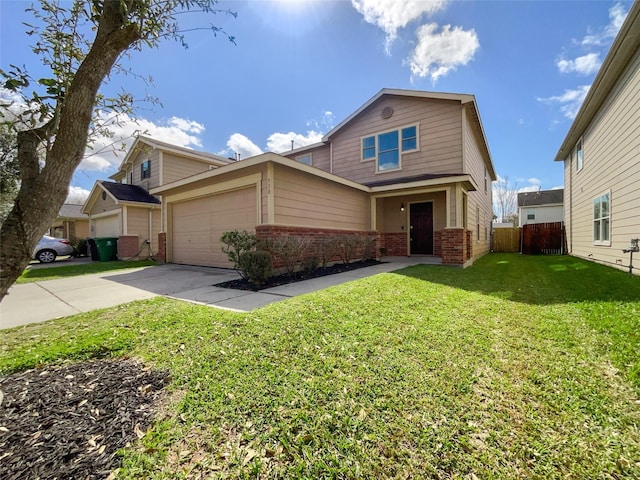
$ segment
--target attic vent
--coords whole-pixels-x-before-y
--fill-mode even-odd
[[[381,117],[384,119],[386,119],[390,118],[393,114],[394,111],[392,107],[388,106],[384,108],[381,113]]]
[[[216,167],[213,165],[209,165],[209,170],[214,170]]]

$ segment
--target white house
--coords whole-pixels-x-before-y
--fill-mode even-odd
[[[532,192],[526,192],[518,193],[518,207],[519,225],[559,222],[563,222],[563,189],[558,189],[554,190],[543,190]]]

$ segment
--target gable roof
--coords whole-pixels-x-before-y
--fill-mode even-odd
[[[389,96],[399,96],[412,98],[455,101],[467,108],[471,116],[472,122],[475,126],[481,140],[480,145],[481,152],[488,161],[487,166],[492,179],[497,178],[483,125],[482,124],[474,95],[468,94],[437,92],[414,90],[383,88],[344,120],[324,135],[321,142],[294,149],[283,153],[287,156],[319,147],[330,142],[330,138],[355,119],[369,107],[384,97]]]
[[[225,165],[230,163],[234,163],[234,161],[215,154],[199,151],[169,143],[144,135],[138,135],[134,142],[127,152],[116,173],[108,178],[116,178],[126,164],[131,163],[136,154],[144,148],[144,145],[167,152],[182,156],[205,163],[220,166]]]
[[[141,203],[160,204],[160,201],[155,197],[150,194],[140,186],[113,182],[101,181],[100,183],[103,189],[104,189],[112,195],[117,202],[132,202]]]
[[[82,207],[82,211],[86,213],[90,212],[93,206],[98,199],[98,195],[101,191],[105,193],[117,204],[145,204],[151,207],[161,204],[160,200],[155,197],[139,186],[99,180],[95,183],[85,203]]]
[[[76,204],[63,204],[58,214],[58,218],[83,219],[88,219],[88,217],[82,210],[84,205]]]
[[[621,28],[595,78],[565,138],[556,155],[555,161],[565,161],[584,132],[591,123],[630,61],[640,46],[640,2],[634,1]]]
[[[518,207],[531,206],[537,206],[553,204],[563,204],[563,197],[564,189],[557,189],[555,190],[542,190],[535,192],[526,192],[518,193]]]

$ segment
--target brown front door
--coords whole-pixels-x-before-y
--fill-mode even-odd
[[[425,202],[423,203],[415,203],[410,205],[410,254],[433,255],[433,202]]]

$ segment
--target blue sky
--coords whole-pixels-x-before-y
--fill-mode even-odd
[[[384,87],[475,94],[497,173],[523,189],[549,189],[563,186],[562,163],[552,161],[632,2],[626,1],[537,1],[283,0],[279,1],[221,1],[217,6],[237,12],[237,17],[221,14],[209,18],[201,14],[185,16],[185,28],[214,24],[235,37],[236,45],[205,30],[187,34],[188,50],[173,42],[163,42],[159,49],[136,51],[124,62],[139,74],[152,77],[155,85],[149,86],[134,77],[114,77],[103,92],[124,89],[141,98],[148,94],[158,98],[163,105],[141,105],[136,124],[130,121],[113,130],[128,143],[132,132],[141,131],[173,143],[230,157],[239,152],[242,158],[264,151],[280,151],[314,142]],[[0,3],[0,68],[7,69],[9,64],[26,65],[34,77],[47,75],[28,47],[34,41],[26,36],[21,22],[32,20],[24,10],[31,2],[4,0]],[[73,177],[70,199],[80,201],[97,179],[105,179],[115,171],[124,155],[107,152],[87,157]],[[0,99],[11,98],[0,90]]]

